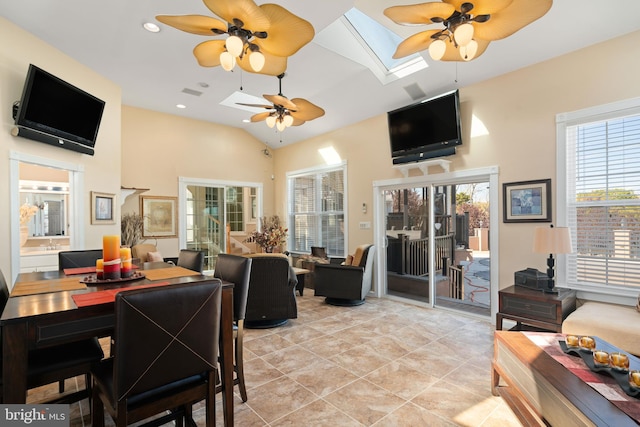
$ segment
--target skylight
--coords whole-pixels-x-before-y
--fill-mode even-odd
[[[401,65],[408,60],[407,58],[393,59],[392,57],[398,45],[402,40],[402,38],[355,8],[352,8],[343,15],[360,36],[362,40],[383,64],[387,70],[391,70]],[[413,57],[420,56],[414,53]]]
[[[425,68],[428,66],[420,54],[415,54],[399,59],[392,58],[395,51],[402,38],[390,30],[356,8],[352,8],[340,18],[316,35],[314,41],[320,45],[369,68],[384,85]]]

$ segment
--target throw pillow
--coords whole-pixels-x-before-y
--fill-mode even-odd
[[[148,252],[147,255],[147,261],[150,262],[162,262],[165,260],[159,251],[156,252]]]

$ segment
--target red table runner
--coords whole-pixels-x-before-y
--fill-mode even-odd
[[[559,341],[564,341],[566,335],[553,333],[527,332],[523,332],[529,339],[542,349],[555,360],[595,390],[621,410],[640,424],[640,399],[627,395],[618,384],[615,379],[606,374],[602,374],[592,371],[584,362],[581,357],[566,354],[559,345]],[[630,369],[640,369],[640,367],[631,365]]]
[[[169,284],[169,282],[162,282],[158,283],[148,284],[123,288],[111,289],[89,293],[77,294],[71,295],[77,307],[83,307],[114,302],[116,294],[120,292],[140,289],[159,286],[164,286]]]

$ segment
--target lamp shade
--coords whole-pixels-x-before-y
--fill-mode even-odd
[[[533,252],[537,253],[554,254],[567,254],[573,252],[571,240],[570,231],[568,227],[536,227],[534,234]]]

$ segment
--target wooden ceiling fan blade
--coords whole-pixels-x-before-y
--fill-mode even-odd
[[[443,2],[454,6],[455,10],[460,11],[463,3],[471,2],[473,4],[473,8],[470,12],[473,16],[487,14],[491,14],[496,13],[504,9],[510,5],[515,0],[477,0],[473,1],[465,0],[442,0]]]
[[[182,15],[178,16],[172,15],[159,15],[155,17],[159,22],[189,33],[206,36],[215,36],[216,34],[212,32],[213,28],[224,31],[227,31],[227,24],[220,20],[211,17],[199,15]]]
[[[243,28],[253,31],[266,31],[270,28],[270,23],[269,19],[253,0],[203,0],[205,5],[216,15],[229,23],[233,23],[234,18],[243,21]]]
[[[295,103],[298,107],[296,111],[290,111],[291,116],[295,119],[306,121],[313,120],[324,115],[325,113],[324,109],[316,105],[305,99],[299,98],[295,98],[290,101]]]
[[[259,113],[252,116],[250,120],[252,121],[250,122],[258,122],[263,121],[273,113],[270,112],[262,112],[264,113]]]
[[[439,60],[444,61],[463,61],[465,60],[461,57],[459,49],[454,46],[452,42],[446,41],[446,49],[443,57]],[[477,58],[485,52],[490,42],[486,40],[476,40],[478,45],[476,53],[473,58],[473,60]]]
[[[474,23],[474,38],[487,40],[491,41],[498,40],[508,37],[527,25],[535,21],[545,15],[552,6],[552,0],[513,0],[509,6],[501,11],[494,13],[486,23]]]
[[[428,30],[410,36],[399,44],[393,56],[394,59],[402,58],[427,49],[434,40],[430,37],[442,30]]]
[[[304,120],[299,119],[294,117],[294,119],[291,125],[292,126],[299,126],[307,122]]]
[[[200,66],[207,67],[214,67],[220,65],[220,55],[225,49],[225,40],[209,40],[199,44],[194,48],[193,52]]]
[[[276,4],[263,4],[260,7],[269,19],[271,24],[268,35],[265,39],[256,40],[255,43],[259,45],[262,51],[267,52],[279,56],[290,56],[294,54],[301,48],[312,40],[315,34],[313,26],[307,21],[293,14],[286,9]]]
[[[289,110],[297,110],[298,106],[293,102],[287,98],[283,96],[279,95],[270,95],[265,94],[263,97],[274,104],[275,105],[279,105]]]
[[[251,66],[249,60],[248,55],[244,55],[242,58],[238,58],[237,61],[238,66],[243,70],[251,73],[267,75],[273,76],[277,76],[285,72],[287,68],[287,57],[283,57],[272,55],[266,52],[262,52],[265,58],[265,63],[262,69],[257,73]]]
[[[400,25],[419,25],[432,24],[431,18],[435,18],[447,19],[456,11],[455,7],[449,4],[438,2],[429,2],[420,4],[396,6],[390,7],[384,10],[384,15]]]

